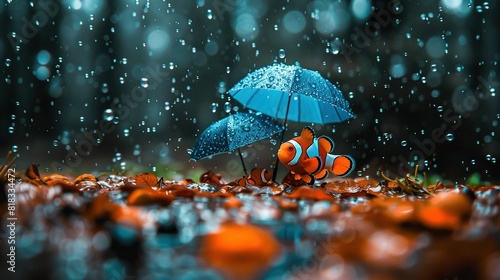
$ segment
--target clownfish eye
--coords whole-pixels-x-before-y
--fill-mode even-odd
[[[293,151],[293,147],[289,146],[291,147],[288,147],[288,151]]]

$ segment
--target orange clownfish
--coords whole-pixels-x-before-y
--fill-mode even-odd
[[[235,181],[236,185],[243,186],[249,185],[258,186],[265,186],[271,184],[272,174],[270,171],[264,168],[253,168],[250,172],[250,173]]]
[[[315,137],[314,131],[311,127],[307,126],[302,131],[300,135],[282,144],[279,149],[277,155],[281,163],[285,165],[291,172],[294,176],[295,180],[303,179],[306,183],[310,184],[316,179],[320,180],[326,178],[329,170],[338,176],[347,176],[354,168],[355,164],[352,157],[344,155],[338,155],[328,154],[334,149],[334,143],[329,137],[325,136]]]

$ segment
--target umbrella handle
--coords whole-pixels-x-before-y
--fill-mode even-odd
[[[284,122],[284,129],[281,134],[281,137],[279,145],[281,145],[283,142],[285,133],[287,126],[287,121],[288,115],[291,99],[292,94],[289,94],[286,111]],[[279,159],[277,159],[274,168],[273,172],[272,181],[275,182],[277,174],[278,168],[278,163]]]
[[[248,174],[244,161],[242,155],[240,148],[238,148],[238,151],[239,155],[242,165],[244,172],[245,175]]]

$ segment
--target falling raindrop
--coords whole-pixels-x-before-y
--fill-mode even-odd
[[[285,59],[286,54],[284,49],[280,49],[278,52],[279,58],[283,59],[284,57]]]
[[[107,83],[103,83],[101,87],[101,92],[103,93],[107,93],[109,90],[108,84]]]
[[[453,141],[454,139],[454,135],[452,133],[448,133],[446,136],[446,140],[449,141]]]
[[[439,112],[443,112],[443,107],[444,106],[440,105],[438,106],[437,107],[437,111]]]
[[[106,109],[103,113],[103,119],[106,121],[112,121],[114,118],[114,113],[112,109]]]
[[[18,150],[18,146],[17,145],[13,145],[11,149],[13,153],[16,153]]]
[[[59,145],[59,141],[57,140],[53,140],[53,146],[56,147]]]
[[[226,83],[224,81],[220,81],[218,85],[218,87],[217,91],[223,96],[223,95],[226,91]]]
[[[405,140],[401,141],[401,146],[405,147],[406,145],[407,147],[407,142],[408,141]]]
[[[165,110],[167,110],[167,111],[171,109],[171,106],[169,102],[165,102]]]
[[[212,103],[212,110],[211,108],[212,113],[215,113],[217,111],[218,103]]]
[[[225,102],[224,107],[225,112],[228,113],[231,111],[231,104],[229,102]]]
[[[139,156],[141,153],[141,148],[139,144],[137,144],[134,146],[133,155],[135,156]]]
[[[11,59],[7,58],[5,61],[5,64],[8,68],[11,64]]]
[[[437,65],[436,64],[432,64],[430,67],[430,68],[432,72],[436,72],[437,70]]]
[[[193,150],[191,149],[187,149],[187,153],[191,155],[193,152]]]
[[[277,144],[277,140],[275,139],[270,139],[270,143],[273,145],[276,145]]]
[[[145,78],[145,77],[141,79],[141,87],[146,88],[148,88],[149,84],[148,83],[148,78]]]
[[[130,130],[128,129],[124,129],[123,132],[124,137],[128,137],[130,133]]]

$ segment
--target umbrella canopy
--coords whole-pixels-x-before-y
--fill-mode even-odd
[[[325,79],[316,71],[305,69],[295,65],[275,64],[257,70],[249,74],[229,90],[229,94],[246,107],[263,113],[269,116],[280,119],[286,119],[297,122],[321,124],[340,122],[353,117],[352,113],[347,102],[338,88]]]
[[[269,137],[283,130],[284,126],[272,118],[259,113],[236,113],[218,121],[209,126],[198,138],[192,151],[190,159],[197,160],[222,153],[226,153]]]

